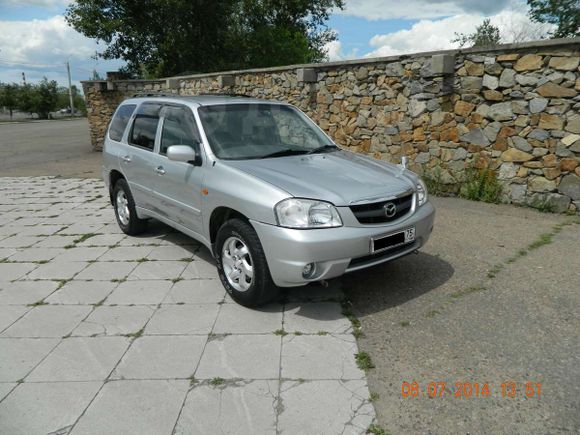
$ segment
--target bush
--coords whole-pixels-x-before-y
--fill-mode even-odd
[[[466,171],[466,179],[460,190],[460,196],[467,199],[491,203],[499,203],[502,192],[502,185],[498,180],[495,172],[487,168],[482,170],[472,169]]]

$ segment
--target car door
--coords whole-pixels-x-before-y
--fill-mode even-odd
[[[188,106],[168,104],[163,107],[160,138],[158,175],[156,179],[155,191],[158,198],[158,213],[198,234],[202,234],[202,226],[201,205],[202,197],[201,192],[205,168],[203,164],[204,158],[200,144],[200,137],[192,111]],[[191,147],[195,150],[197,158],[195,162],[178,162],[169,160],[166,155],[168,147],[173,145],[186,145]]]
[[[120,155],[120,164],[129,184],[135,203],[139,207],[151,210],[156,206],[152,193],[157,173],[156,154],[154,153],[156,138],[158,134],[160,115],[162,105],[157,103],[143,103],[137,109],[134,115],[127,139],[128,145]]]

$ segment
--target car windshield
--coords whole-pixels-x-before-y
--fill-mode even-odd
[[[338,149],[330,141],[309,119],[298,110],[290,106],[278,104],[259,103],[243,104],[230,104],[203,106],[198,111],[206,135],[213,152],[218,158],[235,160],[244,159],[270,158],[311,153],[326,152]]]

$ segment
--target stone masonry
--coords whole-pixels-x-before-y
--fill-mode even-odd
[[[162,92],[183,95],[206,93],[237,93],[262,98],[286,101],[297,106],[318,123],[338,144],[351,151],[364,153],[389,162],[398,163],[404,155],[408,157],[410,170],[435,179],[447,192],[457,192],[468,168],[491,169],[504,185],[504,202],[526,205],[548,203],[557,212],[580,212],[580,38],[505,45],[494,48],[455,50],[380,58],[178,77],[150,81],[138,80],[98,81],[83,82],[93,147],[101,150],[105,129],[118,103],[133,94]]]

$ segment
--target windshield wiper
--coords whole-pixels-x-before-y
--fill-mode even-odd
[[[269,154],[259,157],[258,158],[262,159],[269,158],[287,156],[304,154],[308,153],[304,150],[298,149],[293,149],[287,148],[289,149],[285,149]]]
[[[307,154],[313,154],[323,152],[323,151],[338,150],[338,149],[339,148],[334,145],[325,145],[318,147],[311,150],[306,153]]]

